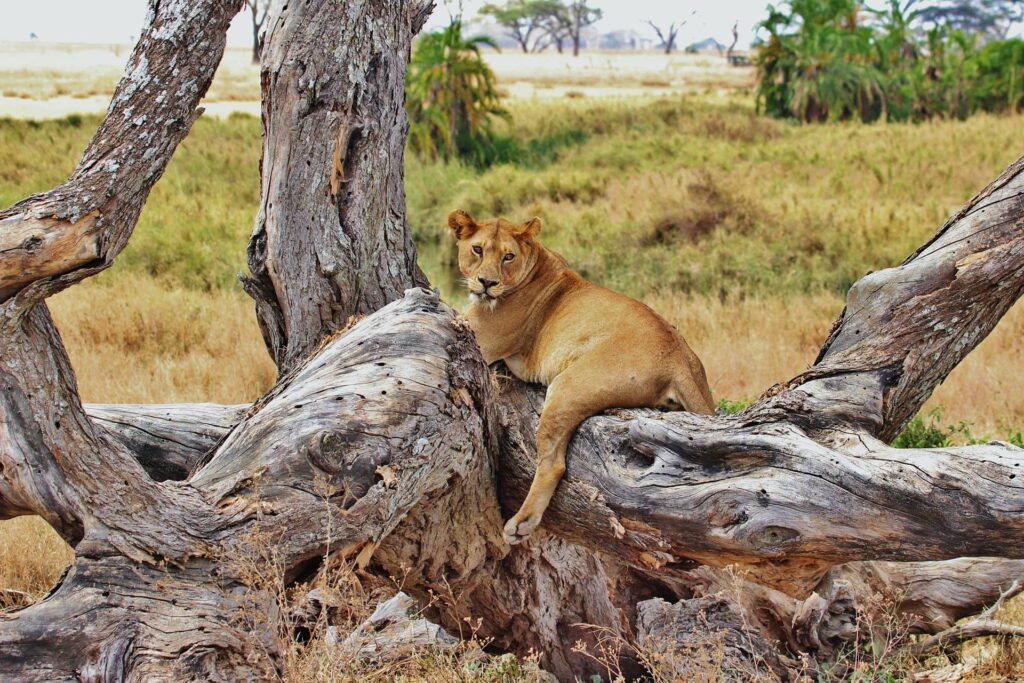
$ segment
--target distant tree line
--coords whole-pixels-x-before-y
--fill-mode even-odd
[[[813,122],[856,119],[863,120],[919,121],[938,116],[964,118],[977,111],[1018,112],[1024,109],[1024,40],[1005,38],[1012,24],[1024,17],[1024,0],[947,0],[924,5],[915,0],[889,0],[884,9],[869,9],[857,0],[787,0],[778,7],[769,7],[769,16],[759,25],[769,36],[757,55],[759,108],[774,116]]]
[[[508,0],[502,4],[489,3],[481,8],[480,14],[494,19],[518,45],[524,53],[540,52],[553,45],[560,54],[570,44],[574,56],[579,55],[583,30],[598,21],[602,15],[602,10],[588,6],[588,0]]]

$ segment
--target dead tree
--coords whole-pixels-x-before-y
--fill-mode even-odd
[[[731,30],[732,36],[732,41],[728,47],[726,53],[727,62],[731,64],[735,48],[738,43],[739,38],[738,25],[738,21],[734,23],[734,24]]]
[[[252,28],[252,64],[259,64],[262,52],[264,41],[264,28],[270,9],[270,0],[245,0],[247,6],[250,11]]]
[[[648,20],[647,22],[655,32],[659,39],[666,55],[670,55],[675,46],[676,39],[679,31],[688,23],[688,18],[678,22],[673,22],[664,30],[652,21]]]
[[[401,159],[407,126],[401,90],[412,38],[431,9],[423,0],[364,5],[321,0],[283,5],[271,19],[262,66],[264,140],[261,203],[249,248],[250,275],[246,280],[268,348],[282,372],[277,384],[254,405],[82,406],[71,366],[46,307],[45,298],[109,266],[127,242],[150,189],[188,132],[223,51],[225,30],[243,0],[152,0],[148,21],[103,123],[68,182],[0,213],[0,518],[40,514],[75,548],[74,564],[46,600],[0,619],[0,679],[257,679],[282,673],[280,633],[237,618],[242,603],[276,613],[276,596],[248,583],[230,559],[259,551],[253,539],[271,539],[276,565],[289,582],[314,577],[326,556],[345,557],[374,573],[405,573],[410,595],[445,594],[434,615],[453,634],[471,615],[499,650],[542,653],[544,666],[566,679],[590,666],[571,647],[591,623],[628,638],[680,637],[703,606],[759,648],[771,643],[778,656],[757,655],[784,675],[796,652],[825,661],[855,635],[857,605],[870,591],[895,590],[916,631],[939,632],[997,599],[1021,575],[1024,564],[1024,451],[1004,443],[935,450],[895,450],[886,445],[957,363],[986,336],[1024,291],[1024,158],[971,200],[903,264],[860,279],[813,366],[734,417],[627,410],[587,420],[572,443],[566,476],[536,537],[512,549],[501,541],[501,518],[515,509],[531,481],[541,389],[508,382],[496,387],[468,329],[424,284],[405,217]]]

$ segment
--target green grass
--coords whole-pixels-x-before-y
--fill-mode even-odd
[[[938,405],[925,413],[918,414],[907,425],[902,433],[891,444],[898,448],[943,448],[958,445],[967,445],[987,443],[993,440],[1000,440],[1008,442],[1020,448],[1024,448],[1024,433],[1020,430],[1004,424],[1001,434],[995,436],[982,433],[975,433],[975,426],[970,421],[962,421],[955,423],[943,423],[944,408]]]
[[[152,192],[130,243],[113,268],[113,272],[144,274],[166,279],[190,288],[206,290],[237,286],[236,275],[244,269],[246,240],[251,231],[259,196],[260,122],[252,116],[235,115],[225,119],[200,119]],[[41,122],[0,119],[0,205],[7,206],[33,193],[45,191],[63,181],[70,174],[100,121],[98,117],[71,116],[65,119]]]
[[[1016,157],[1020,118],[981,116],[965,122],[940,121],[922,125],[849,125],[801,127],[756,117],[746,102],[678,98],[661,100],[533,103],[514,106],[510,134],[527,140],[573,132],[582,142],[561,147],[545,165],[497,165],[484,170],[468,166],[408,162],[409,213],[418,241],[431,256],[451,249],[444,230],[446,212],[459,206],[479,216],[502,215],[517,221],[538,214],[545,222],[544,239],[591,278],[637,297],[656,289],[724,296],[829,291],[841,294],[864,273],[898,263],[941,224],[950,212],[993,178]],[[430,258],[424,267],[442,285],[452,280],[450,259]]]
[[[867,272],[899,263],[969,197],[984,186],[1018,155],[1022,118],[979,115],[965,121],[934,121],[923,124],[846,124],[802,126],[757,116],[746,98],[695,96],[633,99],[578,99],[513,103],[511,121],[498,126],[502,162],[487,167],[407,159],[408,214],[427,276],[457,305],[462,300],[446,215],[458,207],[482,217],[500,215],[519,221],[538,214],[544,221],[542,239],[591,279],[649,302],[659,301],[665,314],[678,322],[705,302],[784,301],[772,321],[749,321],[776,345],[816,346],[809,329],[786,329],[785,306],[823,295],[842,298],[850,284]],[[239,290],[237,274],[245,270],[245,248],[258,204],[260,125],[255,117],[199,120],[152,193],[131,242],[104,281],[129,283],[139,275],[195,291]],[[75,116],[48,122],[0,120],[0,204],[6,205],[60,183],[71,171],[100,119]],[[974,440],[968,425],[954,430],[926,416],[910,424],[901,444],[920,445]],[[983,391],[953,414],[994,432],[1003,419],[1018,423],[1017,408],[994,412],[994,398]],[[723,379],[729,399],[750,399],[763,388]],[[708,333],[704,351],[737,343]],[[1013,343],[1004,339],[1004,364],[1013,364]],[[785,363],[772,371],[780,380],[795,370]]]
[[[517,221],[538,214],[544,221],[543,239],[590,278],[634,296],[665,290],[731,297],[830,290],[840,295],[864,273],[898,263],[943,222],[949,213],[998,174],[1018,153],[1021,118],[980,115],[965,122],[939,121],[923,124],[797,126],[756,116],[746,99],[672,98],[634,100],[574,100],[513,104],[511,123],[500,126],[506,161],[483,169],[467,164],[407,160],[407,194],[410,219],[427,273],[449,294],[455,273],[445,215],[458,207],[480,216],[502,215]],[[259,121],[238,114],[224,120],[200,119],[154,190],[135,235],[115,269],[154,275],[199,289],[232,287],[245,264],[244,249],[258,202]],[[0,121],[0,203],[9,204],[33,192],[45,190],[66,177],[98,122],[96,118],[75,118],[48,122]]]

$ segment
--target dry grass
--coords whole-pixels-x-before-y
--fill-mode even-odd
[[[261,339],[251,300],[239,291],[226,290],[203,292],[171,286],[149,277],[122,274],[111,279],[86,282],[51,299],[51,307],[79,379],[81,395],[86,402],[185,402],[206,401],[230,403],[253,401],[272,384],[276,371]]]
[[[205,401],[236,403],[254,400],[270,386],[276,371],[263,345],[250,300],[239,292],[217,291],[206,293],[174,287],[145,276],[124,275],[90,280],[51,299],[50,306],[63,337],[78,378],[81,395],[86,402],[184,402]],[[23,518],[0,522],[0,589],[17,592],[0,593],[0,607],[31,602],[44,595],[73,557],[71,549],[40,518]]]
[[[577,59],[567,54],[523,54],[513,49],[498,53],[488,51],[485,57],[494,70],[505,93],[516,99],[563,98],[569,93],[591,97],[628,96],[704,91],[750,90],[754,84],[754,68],[730,68],[718,55],[663,54],[656,51],[584,51]],[[74,112],[102,112],[123,71],[132,46],[115,44],[105,45],[34,43],[0,43],[0,97],[39,101],[67,98],[62,110],[51,115],[61,116]],[[228,48],[206,98],[206,102],[255,102],[259,100],[259,67],[251,64],[251,51],[245,48]]]
[[[940,225],[948,213],[989,181],[1015,156],[1021,119],[981,116],[965,122],[937,121],[922,125],[826,126],[799,128],[757,117],[736,92],[749,86],[749,71],[725,69],[713,58],[678,55],[587,53],[579,61],[553,55],[527,56],[509,53],[489,57],[504,87],[514,96],[559,99],[513,103],[512,133],[519,141],[549,144],[547,160],[486,168],[409,162],[408,201],[425,269],[447,294],[458,299],[448,273],[451,247],[442,238],[445,214],[457,205],[486,215],[543,216],[546,239],[591,278],[645,300],[678,327],[705,362],[716,398],[747,400],[808,367],[842,305],[842,291],[863,272],[896,263]],[[200,121],[152,195],[134,239],[114,270],[50,301],[78,375],[82,397],[90,402],[249,401],[272,383],[275,371],[263,347],[250,303],[235,283],[258,194],[259,120],[239,117],[225,121]],[[1003,437],[1006,428],[1024,426],[1024,394],[1014,385],[1024,358],[1024,306],[1018,305],[937,391],[929,405],[943,404],[946,422],[972,421],[974,436]],[[0,45],[0,97],[67,99],[72,107],[90,97],[102,111],[128,54],[124,47]],[[66,177],[97,121],[2,122],[0,130],[0,204],[52,186]],[[0,521],[0,599],[0,608],[41,598],[72,557],[70,549],[39,519]],[[340,660],[316,637],[288,656],[294,680],[523,680],[517,662],[479,677],[460,663],[430,655],[410,659],[405,669],[360,669]],[[985,641],[964,650],[979,661],[973,681],[1023,680],[1024,644]],[[245,50],[230,50],[207,99],[233,102],[258,99],[258,73]],[[1005,606],[1002,618],[1024,625],[1024,599]],[[372,596],[344,593],[354,618]],[[717,91],[697,98],[678,98],[678,92]],[[630,95],[595,100],[592,95]]]
[[[704,362],[715,398],[747,401],[754,400],[773,384],[787,380],[810,366],[827,335],[832,322],[842,309],[843,299],[833,294],[782,296],[768,298],[726,299],[670,293],[644,296],[644,301],[662,314],[677,327]],[[1017,389],[1016,382],[1024,362],[1024,304],[1017,304],[1004,318],[989,337],[962,362],[936,391],[926,406],[926,410],[938,405],[943,406],[943,421],[954,424],[964,421],[972,423],[975,437],[1005,438],[1006,430],[1024,425],[1024,394]]]
[[[92,402],[252,401],[272,383],[275,370],[262,344],[249,300],[241,293],[219,290],[204,292],[173,287],[144,276],[122,275],[86,282],[54,298],[50,303],[77,373],[83,398]],[[724,300],[704,295],[651,294],[644,299],[677,326],[704,361],[716,399],[751,400],[774,383],[788,379],[811,363],[843,301],[831,294]],[[948,422],[971,421],[976,435],[1002,436],[1007,425],[1024,425],[1024,395],[1012,386],[1024,359],[1024,306],[1017,305],[985,342],[960,365],[939,389],[929,404],[943,404]],[[17,520],[0,523],[0,558],[0,586],[38,596],[46,591],[72,556],[66,546],[41,520]]]
[[[46,522],[36,517],[24,517],[0,522],[0,609],[30,604],[42,598],[59,577],[61,573],[73,558],[73,550],[63,542]]]

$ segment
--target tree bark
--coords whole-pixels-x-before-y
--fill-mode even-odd
[[[535,539],[511,549],[501,541],[502,514],[515,510],[532,476],[540,390],[513,381],[496,388],[466,325],[431,292],[410,286],[422,283],[404,214],[402,85],[410,40],[429,10],[422,2],[360,4],[315,0],[272,17],[263,70],[265,132],[261,207],[249,248],[251,276],[247,281],[268,347],[283,372],[275,387],[252,406],[81,406],[69,360],[42,300],[109,265],[129,237],[148,193],[193,121],[223,50],[225,30],[242,0],[152,0],[149,23],[98,133],[68,183],[0,213],[0,518],[39,513],[76,548],[75,564],[49,598],[0,619],[0,675],[5,679],[246,679],[280,675],[286,638],[273,619],[285,606],[242,567],[276,572],[284,584],[309,580],[334,556],[392,576],[413,568],[404,589],[416,597],[438,596],[432,617],[454,634],[471,616],[499,650],[541,653],[543,667],[566,679],[593,666],[571,647],[591,623],[620,638],[671,632],[678,642],[702,608],[721,617],[735,665],[767,660],[773,672],[790,666],[764,643],[826,659],[856,635],[856,611],[872,592],[901,590],[900,605],[921,632],[940,630],[997,597],[1021,570],[1021,559],[950,560],[970,553],[1024,559],[1024,452],[1002,442],[956,449],[898,450],[885,446],[958,362],[987,335],[1024,289],[1024,159],[1014,164],[903,264],[860,279],[815,364],[735,417],[625,410],[587,420],[571,443],[568,472]],[[949,560],[902,565],[875,560]]]
[[[404,147],[408,126],[404,105],[404,76],[413,35],[419,30],[434,5],[428,0],[380,3],[317,0],[286,4],[270,19],[262,61],[263,154],[261,203],[248,249],[250,274],[243,282],[254,301],[266,345],[282,373],[294,368],[327,336],[342,328],[350,316],[370,313],[401,297],[406,288],[427,284],[417,264],[410,229],[406,219],[403,173]]]

